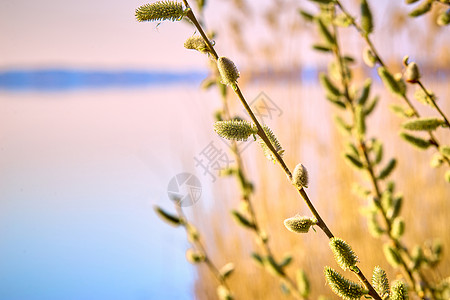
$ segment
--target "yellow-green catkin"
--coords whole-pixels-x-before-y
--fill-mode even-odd
[[[292,174],[292,183],[298,188],[307,188],[308,186],[309,181],[308,172],[306,168],[303,164],[298,164],[295,168]]]
[[[433,117],[428,117],[430,118],[421,118],[408,121],[407,121],[401,125],[405,129],[415,131],[431,131],[436,129],[440,126],[444,125],[445,121],[441,119]]]
[[[207,45],[205,41],[201,36],[196,35],[190,37],[185,41],[184,46],[187,50],[188,49],[196,50],[203,53],[209,52],[208,46]]]
[[[284,153],[284,151],[282,148],[280,143],[275,135],[269,127],[265,125],[262,125],[263,129],[267,137],[277,153],[282,157]],[[275,156],[263,140],[260,137],[259,142],[259,143],[263,150],[264,154],[267,158],[275,163],[276,162],[276,158]]]
[[[222,83],[233,87],[236,85],[237,79],[238,79],[240,75],[238,70],[233,61],[226,57],[219,57],[217,61],[217,66],[222,79]]]
[[[374,269],[372,279],[372,285],[378,294],[384,299],[389,295],[389,282],[386,273],[381,267],[377,266]]]
[[[308,298],[308,297],[310,293],[310,284],[307,276],[305,271],[302,269],[300,269],[296,271],[296,281],[298,290],[300,293],[304,298]]]
[[[395,268],[399,266],[400,265],[402,260],[400,255],[398,251],[390,245],[389,244],[385,244],[383,247],[383,251],[387,260],[391,266]]]
[[[233,297],[231,293],[228,288],[223,285],[219,285],[216,290],[217,294],[219,300],[233,300]]]
[[[214,131],[220,136],[229,140],[246,141],[249,137],[257,132],[257,127],[253,124],[247,121],[243,120],[230,120],[226,121],[219,121],[215,122],[214,127]]]
[[[309,217],[303,216],[296,216],[286,219],[284,222],[285,227],[290,231],[296,233],[306,233],[309,231],[310,227],[316,224],[317,224],[317,219]]]
[[[143,5],[136,9],[135,14],[136,17],[139,22],[148,21],[165,21],[163,20],[177,21],[181,20],[185,15],[186,11],[180,2],[170,1],[160,1],[154,3]]]
[[[334,236],[329,243],[331,249],[334,255],[336,261],[340,267],[344,270],[354,267],[359,260],[357,256],[352,249],[349,244],[348,244],[343,240]]]
[[[355,300],[360,299],[364,295],[368,294],[368,291],[361,285],[353,282],[345,278],[340,274],[334,270],[330,267],[326,266],[324,270],[325,275],[328,285],[331,287],[332,291],[340,297],[346,300]]]
[[[390,293],[390,300],[405,300],[409,299],[407,286],[406,285],[405,283],[399,280],[396,280],[392,285]]]

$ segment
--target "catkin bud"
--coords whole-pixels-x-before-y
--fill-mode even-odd
[[[308,232],[310,227],[316,224],[317,224],[317,220],[314,218],[303,216],[296,216],[286,219],[284,222],[285,227],[290,231],[296,233],[306,233]]]
[[[305,166],[301,164],[298,164],[295,168],[293,172],[292,179],[292,183],[298,188],[307,188],[308,186],[308,172]]]
[[[345,278],[340,274],[334,270],[330,267],[326,266],[324,270],[325,275],[327,282],[334,293],[340,297],[347,300],[355,300],[360,299],[363,295],[368,294],[368,291],[361,285],[353,282]]]
[[[396,280],[392,285],[390,295],[390,300],[405,300],[409,299],[408,292],[408,290],[405,283],[399,280]]]
[[[394,220],[391,227],[391,236],[398,239],[399,238],[403,235],[405,228],[405,223],[402,218],[398,217],[394,219]]]
[[[205,257],[203,253],[200,253],[200,252],[193,249],[188,249],[186,252],[186,258],[190,263],[194,264],[202,262],[205,260]]]
[[[139,22],[148,21],[161,21],[165,20],[176,21],[180,21],[184,17],[186,12],[183,8],[182,4],[178,2],[172,1],[161,1],[153,3],[144,5],[136,9],[135,14],[136,17]]]
[[[418,65],[414,62],[411,63],[410,62],[406,68],[406,70],[404,76],[405,80],[410,83],[416,83],[419,81],[420,77],[420,73]]]
[[[334,255],[335,259],[339,265],[343,270],[346,270],[355,266],[358,261],[359,261],[357,256],[353,251],[351,247],[343,240],[339,238],[334,237],[330,240],[329,244]]]
[[[364,31],[365,36],[366,35],[370,34],[373,30],[373,20],[370,8],[366,0],[361,0],[360,8],[361,12],[361,27]]]
[[[190,49],[199,51],[200,52],[205,53],[209,51],[208,47],[204,39],[200,36],[191,36],[185,41],[184,46],[186,49]]]
[[[450,24],[450,8],[440,14],[437,19],[436,21],[439,26],[445,26],[449,24]]]
[[[374,269],[372,279],[372,284],[377,293],[383,298],[381,299],[385,299],[386,298],[384,297],[389,295],[389,284],[388,279],[386,273],[381,267],[377,266]]]
[[[229,58],[225,57],[219,57],[217,61],[217,66],[222,79],[222,83],[228,85],[233,86],[237,83],[236,82],[240,75],[238,70],[234,63]]]
[[[372,67],[370,68],[374,67],[376,62],[377,62],[377,58],[376,57],[370,48],[370,47],[367,46],[363,51],[363,60],[367,66]]]
[[[214,125],[214,131],[222,137],[230,140],[245,141],[253,134],[256,134],[257,130],[256,126],[249,122],[244,120],[229,120],[227,121],[217,121]]]

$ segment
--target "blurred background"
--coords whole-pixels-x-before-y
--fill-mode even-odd
[[[201,231],[208,251],[219,266],[232,261],[237,267],[229,285],[240,299],[279,299],[281,292],[278,281],[255,265],[248,256],[257,247],[250,232],[244,231],[231,220],[229,211],[239,205],[239,192],[234,180],[206,174],[194,161],[211,142],[225,152],[229,149],[212,129],[214,112],[222,106],[220,95],[214,88],[206,91],[199,88],[209,72],[207,56],[182,48],[184,41],[196,32],[188,22],[137,23],[134,10],[146,1],[29,1],[0,1],[0,300],[63,299],[215,299],[216,282],[205,266],[195,267],[185,261],[185,252],[189,245],[182,229],[169,227],[154,215],[154,204],[173,212],[173,204],[167,196],[167,184],[175,175],[185,172],[195,174],[201,182],[202,195],[196,204],[185,209],[187,216]],[[365,218],[359,213],[363,204],[351,191],[354,182],[366,182],[344,163],[342,157],[343,139],[333,125],[334,108],[327,102],[317,80],[318,71],[325,69],[331,57],[313,52],[311,45],[318,39],[315,29],[303,21],[298,13],[299,7],[315,11],[310,1],[269,0],[208,0],[203,18],[208,29],[216,32],[216,48],[219,54],[232,58],[241,71],[241,87],[249,101],[260,99],[262,91],[277,110],[264,120],[276,133],[285,150],[286,162],[292,169],[299,161],[306,165],[310,174],[309,196],[334,232],[351,243],[361,258],[361,269],[369,275],[376,264],[385,268],[392,280],[398,275],[385,261],[378,240],[368,236]],[[443,181],[444,169],[431,169],[428,164],[433,151],[419,152],[397,138],[401,120],[389,112],[388,105],[398,100],[387,94],[373,72],[360,61],[364,44],[352,28],[342,29],[343,49],[356,58],[355,71],[357,78],[374,77],[374,92],[381,96],[381,103],[368,121],[369,134],[383,138],[387,157],[397,156],[399,163],[393,177],[405,198],[403,213],[407,228],[404,242],[412,246],[439,237],[444,245],[445,257],[437,271],[430,276],[444,277],[450,274],[448,217],[450,213],[450,186]],[[258,147],[252,144],[242,152],[246,168],[255,185],[254,203],[259,219],[269,235],[276,257],[290,252],[295,260],[291,269],[304,268],[310,277],[313,299],[322,294],[333,298],[322,275],[323,266],[333,264],[325,236],[318,232],[299,237],[285,230],[283,220],[298,213],[306,215],[307,209],[286,180],[280,168],[267,161]],[[401,71],[401,58],[407,54],[422,67],[424,81],[438,96],[442,110],[449,115],[450,37],[448,28],[435,26],[436,12],[411,20],[406,14],[412,9],[401,1],[371,1],[375,19],[374,42],[381,55],[395,71]],[[232,112],[246,117],[235,98],[230,94],[229,102]],[[358,1],[343,1],[354,14],[358,14]],[[437,136],[448,144],[450,136],[442,130]],[[418,105],[429,116],[434,112]]]

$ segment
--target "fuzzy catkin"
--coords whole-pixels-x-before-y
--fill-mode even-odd
[[[292,183],[298,188],[307,188],[308,186],[309,181],[308,172],[306,168],[303,164],[298,164],[295,168],[293,172],[292,179]]]
[[[219,57],[217,61],[217,66],[222,79],[222,83],[228,85],[232,86],[235,85],[237,80],[240,76],[239,72],[236,66],[233,61],[226,57]]]
[[[178,21],[182,19],[185,14],[185,10],[180,2],[170,1],[161,1],[154,3],[143,5],[136,9],[135,14],[136,18],[139,22],[148,21],[164,21],[162,20]]]

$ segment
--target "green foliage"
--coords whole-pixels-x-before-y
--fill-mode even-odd
[[[385,167],[383,168],[378,176],[378,179],[382,179],[381,180],[386,178],[391,174],[395,167],[397,162],[396,159],[391,159]]]

